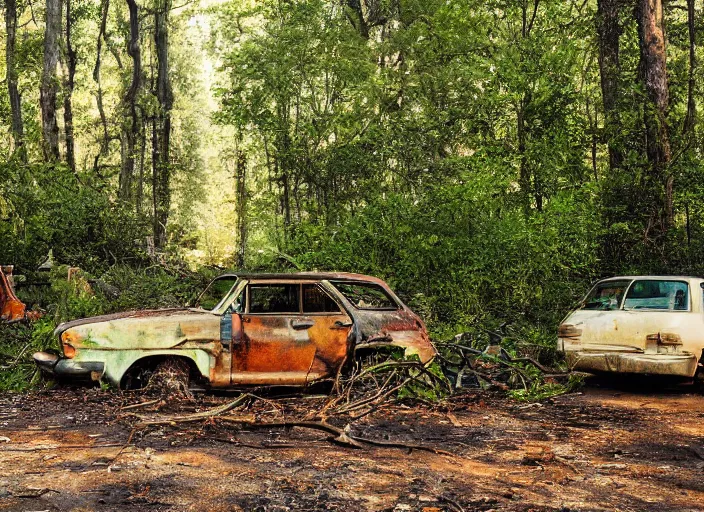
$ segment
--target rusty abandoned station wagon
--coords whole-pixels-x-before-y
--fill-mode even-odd
[[[568,361],[574,369],[597,372],[642,373],[694,377],[700,367],[704,348],[704,280],[700,278],[669,276],[624,276],[601,280],[595,284],[578,309],[568,315],[558,329],[558,349],[564,352]]]
[[[357,351],[401,347],[407,355],[416,354],[422,362],[429,362],[437,354],[421,319],[406,306],[382,280],[364,275],[340,273],[298,273],[294,274],[227,274],[214,279],[200,297],[196,308],[135,311],[82,319],[61,324],[56,330],[63,352],[62,356],[39,351],[33,357],[42,370],[60,376],[89,376],[94,380],[104,379],[115,385],[125,385],[128,379],[142,379],[141,374],[170,357],[181,357],[188,361],[194,375],[203,379],[211,388],[235,385],[302,385],[336,376],[345,362]]]

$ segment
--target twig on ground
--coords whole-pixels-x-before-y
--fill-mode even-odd
[[[121,408],[122,411],[136,409],[136,408],[145,407],[152,405],[154,405],[162,401],[162,400],[163,399],[160,398],[153,400],[125,406]]]

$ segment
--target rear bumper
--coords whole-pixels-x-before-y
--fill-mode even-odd
[[[698,363],[696,356],[687,354],[654,354],[632,353],[598,352],[565,351],[565,357],[571,368],[591,372],[604,372],[670,375],[688,377],[693,377],[696,372]]]
[[[104,369],[104,363],[100,362],[96,362],[76,361],[45,352],[38,352],[33,355],[36,364],[42,371],[51,375],[59,376],[84,377],[102,376]]]

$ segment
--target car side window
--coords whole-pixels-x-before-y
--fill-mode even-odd
[[[259,284],[249,286],[249,313],[257,314],[286,313],[300,313],[299,300],[299,285],[293,284]]]
[[[330,281],[357,309],[378,309],[385,310],[398,309],[397,304],[382,287],[374,283],[357,283],[337,281]]]
[[[340,313],[340,308],[334,300],[323,290],[316,284],[302,284],[303,309],[303,313]]]
[[[672,311],[687,311],[689,308],[689,292],[687,283],[680,281],[648,280],[636,280],[629,289],[624,304],[624,309],[631,309],[667,310]]]

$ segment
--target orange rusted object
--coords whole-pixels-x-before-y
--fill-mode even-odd
[[[435,357],[436,353],[421,319],[414,313],[379,279],[364,275],[333,273],[299,273],[295,274],[226,274],[213,281],[198,300],[204,307],[120,313],[73,321],[59,326],[56,331],[64,351],[63,358],[42,352],[34,355],[37,364],[48,372],[63,375],[97,376],[118,385],[130,379],[134,371],[167,357],[180,357],[188,359],[194,372],[210,387],[224,387],[236,385],[305,385],[337,376],[346,362],[359,350],[378,350],[388,347],[397,347],[427,363]]]
[[[26,319],[26,305],[18,299],[15,294],[12,277],[13,266],[10,265],[0,266],[0,320],[10,323],[20,321]]]

